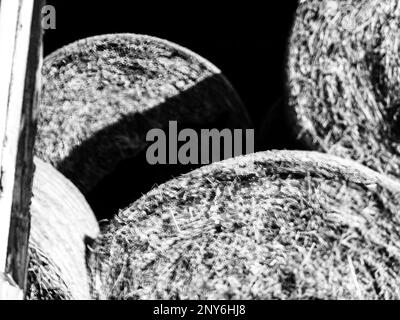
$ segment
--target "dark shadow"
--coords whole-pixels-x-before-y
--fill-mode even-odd
[[[183,165],[179,164],[173,165],[169,164],[165,165],[150,165],[146,158],[146,149],[136,156],[121,162],[112,173],[108,175],[87,195],[87,199],[96,215],[99,220],[110,218],[110,213],[115,215],[119,211],[131,205],[133,201],[139,198],[154,188],[172,179],[201,167],[201,165]],[[216,122],[203,128],[199,128],[195,126],[190,126],[190,128],[195,130],[200,137],[200,129],[225,128],[221,123]],[[223,155],[223,142],[220,151],[220,155]],[[243,142],[243,150],[245,150],[245,143]],[[184,143],[180,143],[178,148]]]
[[[108,219],[133,202],[156,185],[166,182],[171,178],[190,171],[199,166],[169,165],[158,165],[152,166],[147,163],[145,143],[147,132],[156,127],[168,132],[169,121],[178,121],[178,131],[189,127],[199,132],[200,129],[252,129],[244,109],[238,110],[241,103],[233,89],[227,85],[223,76],[215,75],[200,82],[195,86],[155,107],[142,113],[137,113],[125,117],[113,125],[103,129],[81,144],[73,149],[69,156],[57,166],[58,170],[73,182],[86,196],[98,219]],[[131,152],[121,151],[119,144],[109,140],[119,135],[134,140],[143,142],[143,148]],[[99,175],[104,177],[90,193],[85,192],[85,182],[91,183]],[[116,163],[114,159],[127,159],[121,163]]]
[[[260,151],[265,150],[280,150],[284,149],[289,150],[303,150],[308,148],[296,135],[293,119],[291,119],[292,115],[288,114],[287,98],[283,97],[277,100],[275,104],[269,109],[267,114],[264,118],[264,122],[262,123],[257,131],[256,142],[257,147]]]
[[[119,164],[112,174],[106,176],[87,196],[88,201],[99,220],[105,219],[109,219],[120,210],[124,209],[155,187],[185,173],[187,173],[199,167],[192,165],[149,165],[146,159],[146,152],[142,152],[138,156],[126,160]]]

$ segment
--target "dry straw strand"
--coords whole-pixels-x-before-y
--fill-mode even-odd
[[[57,51],[45,59],[43,70],[43,90],[36,143],[36,152],[37,156],[55,167],[76,185],[86,195],[106,175],[112,172],[122,160],[134,157],[148,146],[145,140],[147,132],[153,128],[168,128],[168,121],[176,121],[183,126],[194,126],[207,128],[211,123],[220,128],[251,128],[250,120],[240,99],[231,85],[216,67],[198,55],[184,48],[170,42],[149,36],[130,34],[111,34],[89,38],[76,42]]]
[[[201,168],[158,187],[121,212],[97,241],[91,259],[97,297],[117,299],[378,299],[399,299],[400,295],[398,274],[400,270],[400,183],[352,161],[329,155],[312,152],[271,151],[240,157]]]
[[[93,213],[83,196],[75,186],[54,168],[38,159],[35,159],[36,172],[34,176],[31,212],[32,219],[31,223],[30,246],[29,250],[30,258],[28,277],[28,299],[52,300],[57,299],[65,300],[72,299],[91,299],[91,291],[86,258],[88,247],[92,239],[96,238],[99,233],[99,227]]]
[[[398,0],[369,0],[365,1],[353,0],[300,1],[291,39],[288,63],[288,74],[289,116],[292,120],[295,132],[308,147],[358,161],[376,170],[400,178],[400,106],[399,102],[400,60],[399,55],[400,8]]]

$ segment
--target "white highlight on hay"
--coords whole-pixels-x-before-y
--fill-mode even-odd
[[[93,213],[83,196],[75,186],[54,168],[38,159],[34,159],[37,169],[33,185],[33,196],[31,209],[32,215],[32,222],[30,244],[30,248],[38,249],[58,270],[51,269],[49,273],[44,275],[50,279],[59,278],[69,291],[66,298],[77,299],[91,299],[88,272],[86,265],[86,250],[85,237],[93,239],[97,237],[100,229]],[[62,290],[55,279],[56,283],[46,283],[51,289]],[[34,262],[40,265],[41,261]]]

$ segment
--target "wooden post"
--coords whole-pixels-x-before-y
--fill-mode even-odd
[[[26,279],[28,259],[28,247],[30,224],[30,208],[33,173],[33,149],[36,126],[36,109],[38,98],[40,70],[42,55],[41,41],[42,37],[41,18],[42,0],[0,0],[0,299],[21,299],[26,285]]]

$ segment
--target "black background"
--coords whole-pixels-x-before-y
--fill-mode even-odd
[[[47,3],[55,6],[57,13],[57,30],[47,30],[45,37],[45,55],[63,46],[76,40],[91,36],[110,33],[126,32],[151,35],[172,41],[188,48],[214,63],[227,76],[239,93],[248,109],[257,128],[269,107],[283,95],[285,63],[288,40],[297,4],[295,0],[256,2],[252,1],[228,2],[215,0],[198,2],[186,1],[139,1],[117,0],[109,1],[79,0],[48,0]]]
[[[54,319],[59,318],[61,314],[67,319],[139,319],[170,320],[181,319],[185,320],[194,319],[246,320],[265,319],[294,319],[299,320],[304,319],[311,320],[316,319],[320,320],[326,318],[329,313],[330,318],[337,319],[377,318],[378,311],[380,317],[391,318],[398,309],[398,302],[390,301],[371,302],[367,301],[237,301],[233,302],[221,301],[60,301],[24,301],[20,302],[13,301],[9,302],[0,302],[1,309],[4,313],[10,310],[9,314],[15,314],[19,316],[26,314],[29,319]],[[153,316],[154,307],[159,307],[161,303],[166,306],[195,308],[199,305],[246,305],[246,314],[238,317],[232,316],[189,315],[183,318],[171,316]]]

